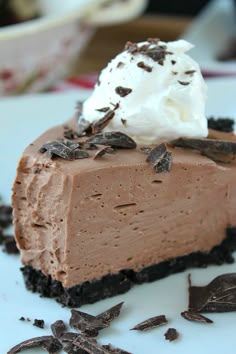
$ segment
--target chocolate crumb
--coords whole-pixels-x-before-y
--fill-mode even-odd
[[[175,60],[171,60],[172,65],[175,65],[176,63],[176,61]]]
[[[179,73],[175,71],[172,71],[173,76],[174,75],[177,75]]]
[[[133,149],[137,146],[134,140],[127,135],[123,133],[119,132],[108,132],[104,133],[100,133],[95,135],[90,138],[87,142],[95,144],[105,145],[110,146],[114,148],[122,148]]]
[[[22,342],[10,349],[7,353],[8,354],[15,354],[20,352],[24,350],[33,348],[40,347],[47,350],[50,353],[55,353],[62,349],[62,345],[57,339],[52,336],[43,336],[39,337],[35,337]]]
[[[25,321],[26,320],[23,316],[18,319],[21,321]]]
[[[66,326],[64,322],[62,320],[58,320],[52,324],[51,327],[52,332],[54,336],[58,338],[62,336],[66,330]]]
[[[142,61],[138,63],[137,64],[138,67],[143,69],[144,70],[148,72],[152,72],[153,68],[152,67],[147,65]]]
[[[96,109],[96,111],[100,112],[104,112],[105,113],[109,111],[111,109],[108,107],[102,107],[104,108]]]
[[[177,81],[182,85],[186,86],[190,84],[190,82],[187,82],[179,80]]]
[[[127,120],[125,119],[123,119],[121,118],[122,125],[123,124],[126,128],[127,124]]]
[[[179,335],[179,334],[175,328],[169,328],[164,335],[166,340],[173,341],[177,339],[178,339]]]
[[[124,97],[131,93],[132,91],[132,89],[130,88],[126,88],[121,86],[117,86],[119,87],[116,87],[115,91],[119,96]]]
[[[181,312],[181,316],[185,319],[190,321],[206,323],[212,323],[214,322],[210,319],[204,316],[197,313],[192,312],[188,311],[183,311],[185,312]]]
[[[102,345],[102,349],[103,347],[108,353],[113,354],[131,354],[131,353],[119,348],[117,348],[113,346],[110,344],[106,345]]]
[[[38,319],[34,319],[33,327],[34,326],[35,326],[39,328],[43,329],[45,324],[44,321],[45,320]]]
[[[148,319],[138,324],[132,328],[131,329],[131,330],[135,330],[144,331],[149,330],[153,328],[158,327],[162,325],[167,324],[168,322],[165,316],[166,315],[160,315]]]
[[[103,156],[107,153],[111,153],[115,151],[111,148],[112,147],[106,146],[97,151],[93,158],[94,160],[97,159],[101,158]]]

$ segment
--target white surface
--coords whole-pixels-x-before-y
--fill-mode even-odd
[[[203,71],[209,72],[228,73],[232,73],[236,74],[236,60],[225,62],[216,61],[217,56],[220,54],[230,38],[235,35],[236,29],[235,10],[233,7],[233,0],[212,0],[211,2],[193,22],[186,32],[180,37],[187,40],[195,45],[195,48],[191,52],[191,54],[195,60],[199,63]]]
[[[102,301],[92,305],[82,307],[83,310],[95,315],[120,301],[126,302],[119,318],[113,322],[110,328],[100,332],[99,340],[103,343],[110,342],[135,354],[195,354],[199,353],[210,354],[235,354],[235,332],[236,312],[224,314],[208,314],[215,322],[209,325],[189,322],[180,317],[179,313],[187,308],[187,277],[188,271],[167,278],[153,283],[137,286],[126,294]],[[4,99],[0,100],[0,121],[1,125],[0,154],[1,177],[0,192],[9,202],[10,194],[10,188],[14,176],[17,160],[25,146],[44,130],[54,124],[62,122],[73,114],[76,100],[85,98],[87,93],[72,92],[67,94],[53,94]],[[0,315],[0,353],[5,354],[10,347],[30,337],[50,334],[50,324],[57,319],[62,319],[68,323],[70,311],[51,300],[42,298],[25,290],[19,269],[20,265],[19,257],[6,255],[0,252]],[[236,80],[212,79],[209,83],[209,98],[207,114],[211,114],[236,117],[236,106],[234,93],[236,89]],[[228,272],[236,272],[236,264],[210,268],[198,270],[191,270],[193,284],[200,285],[206,284],[216,276]],[[149,317],[161,314],[166,314],[170,324],[144,333],[129,331],[132,326]],[[163,335],[169,327],[174,327],[179,331],[180,337],[176,342],[170,343],[165,340]],[[46,323],[46,329],[40,329],[32,326],[32,322],[22,322],[18,320],[22,316],[33,319],[44,319]],[[30,350],[25,353],[45,353],[39,350]]]

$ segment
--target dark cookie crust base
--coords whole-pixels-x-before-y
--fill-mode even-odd
[[[184,270],[191,267],[205,267],[209,265],[220,265],[224,263],[233,263],[234,259],[231,254],[236,248],[236,227],[227,229],[227,235],[224,241],[219,245],[215,247],[208,253],[197,252],[181,257],[162,262],[158,264],[143,268],[140,272],[136,272],[130,269],[122,270],[116,274],[109,274],[99,279],[92,282],[87,282],[68,288],[63,288],[62,284],[58,281],[54,280],[49,276],[45,276],[41,271],[35,270],[29,266],[21,268],[27,288],[33,292],[38,292],[42,296],[54,298],[59,302],[68,307],[77,307],[89,303],[93,303],[102,299],[127,292],[133,285],[153,281]]]

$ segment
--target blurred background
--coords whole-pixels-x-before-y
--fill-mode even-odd
[[[188,2],[181,0],[176,1],[168,0],[69,0],[65,1],[51,0],[0,0],[0,96],[16,95],[30,92],[53,91],[65,90],[81,86],[85,88],[92,88],[98,73],[114,55],[121,51],[127,41],[142,41],[149,37],[157,37],[164,41],[169,41],[184,37],[196,45],[192,53],[193,57],[200,63],[203,73],[207,76],[228,75],[236,74],[235,58],[236,54],[236,46],[235,35],[236,29],[235,0],[192,0]]]

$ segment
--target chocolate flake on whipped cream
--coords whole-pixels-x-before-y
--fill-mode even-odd
[[[177,147],[187,148],[194,149],[198,151],[202,154],[208,157],[217,162],[229,163],[235,159],[236,151],[236,142],[232,141],[221,140],[215,139],[204,139],[184,138],[180,138],[171,142],[170,144]]]
[[[152,72],[153,68],[152,67],[147,65],[142,61],[138,63],[137,62],[137,66],[142,69],[148,72]]]
[[[185,319],[190,321],[206,323],[212,323],[214,322],[210,319],[204,316],[197,313],[196,313],[189,311],[183,311],[185,312],[181,312],[181,316]]]
[[[121,68],[125,66],[125,63],[124,63],[120,61],[117,65],[117,68]]]
[[[186,73],[184,74],[188,75],[193,76],[193,74],[197,71],[195,70],[189,70],[184,72]]]
[[[62,345],[59,341],[59,340],[52,336],[42,336],[38,337],[35,337],[22,342],[10,349],[7,353],[8,354],[15,354],[27,349],[35,348],[40,347],[46,350],[50,353],[56,353],[60,350],[61,350],[63,346]]]
[[[115,113],[114,110],[110,110],[105,114],[106,115],[92,124],[92,134],[95,134],[100,132],[109,124],[110,120],[114,117]]]
[[[120,148],[135,149],[137,145],[135,141],[130,137],[124,133],[120,132],[112,131],[114,132],[110,132],[100,133],[95,135],[90,138],[89,138],[87,142],[90,143],[104,145],[110,146],[114,148]]]
[[[113,153],[114,151],[114,149],[110,148],[112,147],[106,146],[104,147],[103,147],[95,153],[95,154],[93,158],[94,160],[97,159],[101,158],[103,156],[108,153]]]
[[[133,89],[120,86],[117,86],[115,90],[115,91],[119,96],[124,97],[131,93],[133,91],[131,90]]]
[[[71,141],[63,140],[65,141],[55,141],[43,144],[41,148],[39,150],[40,153],[46,153],[48,157],[52,159],[55,157],[60,157],[66,160],[71,160],[87,158],[90,156],[88,153],[80,148],[80,144],[71,142]]]
[[[102,107],[104,108],[96,109],[96,111],[105,113],[109,111],[111,109],[108,107]]]
[[[206,286],[192,286],[190,277],[189,280],[189,312],[227,312],[236,311],[236,273],[228,273],[217,277],[213,280]]]
[[[170,171],[172,163],[172,153],[168,151],[167,150],[166,144],[163,143],[153,148],[148,154],[146,161],[151,163],[157,173],[165,172]],[[144,147],[143,150],[144,152]]]
[[[161,315],[153,317],[152,317],[136,325],[132,328],[130,329],[133,330],[144,331],[152,329],[156,327],[167,324],[168,322],[165,315]]]
[[[123,119],[121,118],[122,125],[123,124],[126,128],[127,124],[127,120],[125,119]]]
[[[169,340],[170,342],[176,340],[177,338],[178,340],[179,334],[175,328],[169,328],[164,335],[166,340]]]
[[[179,84],[184,85],[182,86],[186,86],[190,84],[190,82],[186,82],[184,81],[178,80]]]
[[[171,60],[171,64],[174,65],[176,64],[176,61],[175,60]]]

